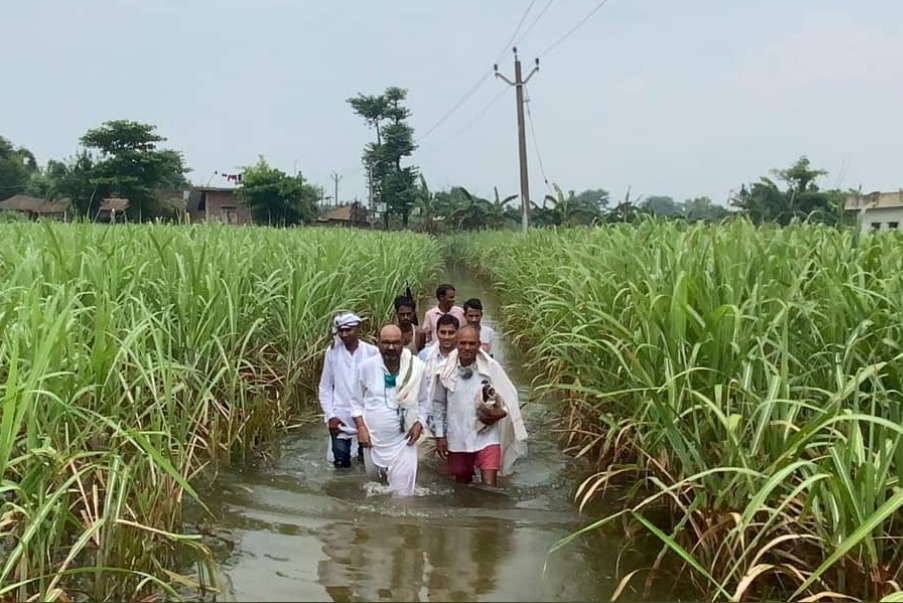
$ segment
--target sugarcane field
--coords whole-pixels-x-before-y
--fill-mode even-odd
[[[903,197],[899,147],[903,5],[893,2],[699,3],[526,0],[441,5],[403,1],[341,5],[323,1],[122,4],[39,0],[5,7],[0,52],[0,279],[0,602],[5,601],[752,601],[903,601]]]

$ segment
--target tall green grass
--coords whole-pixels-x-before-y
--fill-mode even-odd
[[[439,249],[433,240],[419,235],[352,232],[344,230],[289,230],[193,226],[114,226],[28,223],[0,225],[0,557],[0,600],[133,599],[158,589],[174,596],[172,584],[189,582],[172,571],[188,554],[202,561],[210,558],[201,541],[179,533],[183,495],[197,498],[190,482],[210,463],[224,462],[270,443],[298,406],[313,397],[313,370],[329,335],[330,316],[341,308],[362,312],[373,326],[389,317],[393,295],[434,275],[441,264]]]
[[[740,220],[723,225],[686,225],[649,222],[592,229],[534,231],[526,237],[494,232],[447,239],[447,252],[486,274],[503,298],[510,328],[534,351],[551,384],[566,393],[571,445],[576,453],[595,453],[599,468],[576,493],[581,505],[615,483],[626,492],[623,510],[586,527],[593,530],[618,519],[655,533],[664,544],[658,567],[681,568],[717,599],[834,598],[840,593],[872,601],[900,589],[901,569],[903,395],[903,240],[897,233],[863,238],[824,227],[757,228]]]

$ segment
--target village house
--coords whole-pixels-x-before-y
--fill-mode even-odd
[[[863,195],[854,195],[847,198],[845,202],[845,210],[850,211],[858,211],[860,226],[863,234],[873,231],[889,229],[900,230],[903,223],[903,189],[895,192],[874,192]]]
[[[319,225],[342,226],[368,227],[368,213],[365,207],[358,202],[339,206],[329,211],[317,218],[316,223]]]
[[[114,223],[126,221],[126,217],[125,213],[129,205],[129,200],[125,198],[115,197],[103,198],[94,217],[94,222],[107,223]]]
[[[0,202],[0,211],[7,212],[15,212],[26,216],[31,219],[44,218],[60,219],[64,220],[68,219],[71,203],[68,199],[62,199],[55,201],[50,201],[25,195],[15,195]]]
[[[238,198],[236,188],[206,187],[194,187],[189,194],[186,210],[192,223],[212,221],[216,221],[226,224],[253,224],[253,217],[250,208]]]

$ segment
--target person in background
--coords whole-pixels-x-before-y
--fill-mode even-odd
[[[480,348],[490,356],[493,356],[493,344],[496,338],[495,331],[490,327],[481,324],[483,316],[483,306],[480,299],[472,298],[464,302],[463,307],[467,325],[472,327],[478,330],[480,337]]]
[[[351,415],[355,422],[359,442],[364,450],[364,461],[367,474],[372,478],[386,477],[390,488],[399,495],[405,496],[413,494],[416,481],[418,458],[417,442],[425,425],[428,406],[428,381],[424,377],[424,364],[403,347],[401,329],[396,325],[386,325],[380,332],[378,345],[380,355],[366,360],[358,366],[353,395]]]
[[[401,329],[402,333],[403,346],[416,355],[425,347],[424,334],[416,325],[416,302],[406,294],[396,297],[394,301],[395,315],[395,323]]]
[[[478,330],[466,325],[458,333],[456,350],[451,353],[438,373],[432,386],[432,427],[436,442],[437,453],[447,460],[448,473],[461,483],[471,483],[475,468],[480,470],[482,484],[497,485],[497,475],[509,475],[516,460],[526,454],[527,433],[521,416],[517,391],[500,364],[481,350]]]
[[[326,350],[318,390],[318,395],[330,436],[327,458],[338,468],[350,468],[353,448],[361,455],[361,451],[357,443],[356,431],[351,416],[351,400],[356,369],[363,360],[379,354],[377,347],[360,340],[360,329],[361,319],[353,313],[340,313],[333,319],[333,333],[334,339],[332,345]]]
[[[437,305],[426,312],[424,316],[423,332],[425,337],[425,344],[432,343],[436,337],[436,325],[439,318],[445,314],[450,314],[459,320],[459,325],[465,325],[464,309],[459,306],[455,306],[456,292],[454,286],[450,284],[440,284],[436,291]]]

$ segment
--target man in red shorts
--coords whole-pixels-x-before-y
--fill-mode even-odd
[[[480,349],[480,334],[475,328],[468,326],[459,330],[456,350],[449,355],[434,383],[433,396],[433,419],[438,454],[448,460],[448,473],[461,483],[471,483],[475,469],[479,469],[482,484],[495,486],[500,470],[506,469],[503,458],[511,463],[525,451],[526,433],[520,413],[516,390],[500,365]],[[501,402],[496,408],[488,410],[482,406],[484,400],[493,399],[497,392]]]

